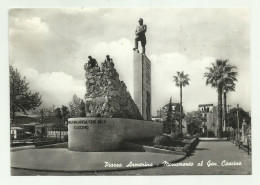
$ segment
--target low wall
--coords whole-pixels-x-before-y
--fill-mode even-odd
[[[36,148],[68,148],[68,142],[64,142],[62,143],[48,144],[49,145],[36,146]]]
[[[123,148],[126,149],[130,149],[134,151],[144,152],[161,153],[171,154],[180,155],[184,155],[185,157],[186,153],[184,152],[179,152],[163,149],[161,149],[149,146],[141,145],[133,143],[125,142],[123,142],[122,145]]]
[[[69,150],[76,151],[92,151],[90,152],[99,151],[104,151],[115,150],[119,148],[122,141],[129,139],[136,139],[150,137],[157,135],[161,135],[163,131],[163,127],[162,123],[140,120],[129,119],[115,118],[100,118],[86,117],[84,118],[69,118],[68,123],[68,146]]]
[[[27,146],[13,147],[12,146],[11,151],[17,151],[21,150],[34,149],[35,147],[35,145],[31,145]]]

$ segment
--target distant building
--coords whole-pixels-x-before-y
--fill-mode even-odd
[[[31,133],[32,135],[39,136],[43,136],[47,135],[48,130],[50,130],[50,128],[56,123],[47,123],[31,122],[33,123],[23,124],[22,126],[24,129],[26,133]]]
[[[35,134],[38,129],[39,132],[39,126],[42,125],[38,122],[30,122],[32,123],[22,124],[23,129],[24,127],[25,132],[29,132],[33,134]]]
[[[68,136],[68,131],[66,130],[59,131],[57,130],[48,130],[48,134],[47,137],[50,138],[54,138],[59,139],[59,138],[63,139],[64,137]]]
[[[188,132],[187,125],[187,121],[186,123],[185,119],[182,119],[182,131],[183,133],[187,133]]]
[[[163,118],[161,117],[156,116],[152,116],[152,121],[158,122],[162,122],[163,120]]]
[[[11,134],[12,138],[17,139],[23,139],[25,137],[25,133],[23,128],[19,127],[11,127]]]
[[[156,111],[156,116],[152,116],[152,121],[158,122],[162,122],[163,121],[162,110],[161,109]]]
[[[198,107],[199,111],[202,113],[202,117],[206,120],[205,121],[203,124],[203,132],[206,132],[206,130],[211,131],[216,135],[217,135],[218,129],[218,113],[217,106],[215,106],[212,104],[202,104],[198,105]]]

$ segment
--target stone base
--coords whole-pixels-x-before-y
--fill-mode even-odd
[[[130,119],[114,118],[99,118],[87,117],[85,118],[69,118],[68,125],[68,146],[69,150],[76,151],[88,152],[109,151],[115,150],[119,148],[123,140],[134,139],[139,139],[163,134],[163,127],[162,123],[147,121]]]
[[[133,60],[134,68],[134,81],[133,79],[134,85],[134,101],[138,108],[144,119],[145,120],[152,120],[151,111],[152,104],[151,99],[152,94],[151,93],[151,61],[144,55],[135,51],[134,52],[134,62]]]

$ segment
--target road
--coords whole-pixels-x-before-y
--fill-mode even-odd
[[[212,141],[210,142],[200,142],[195,151],[192,155],[179,163],[178,162],[178,166],[165,166],[153,168],[149,168],[136,170],[118,171],[102,172],[92,172],[72,173],[36,171],[26,170],[12,169],[12,175],[60,175],[78,175],[76,176],[85,175],[243,175],[248,175],[252,173],[251,160],[251,156],[248,156],[246,152],[240,149],[229,141]],[[186,164],[192,165],[194,166],[182,166]]]

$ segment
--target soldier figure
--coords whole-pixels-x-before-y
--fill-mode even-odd
[[[138,22],[139,22],[139,27],[138,25],[135,31],[135,36],[136,34],[135,41],[135,48],[132,49],[135,50],[138,52],[139,52],[138,47],[138,41],[141,41],[142,51],[143,54],[145,54],[145,52],[146,38],[145,34],[147,30],[147,26],[143,24],[143,20],[141,17]]]
[[[88,56],[89,59],[88,64],[88,68],[93,68],[98,66],[96,59],[95,59],[90,56]]]
[[[114,67],[113,59],[109,57],[111,56],[107,55],[106,56],[106,60],[105,61],[106,65],[112,65],[110,66]]]

